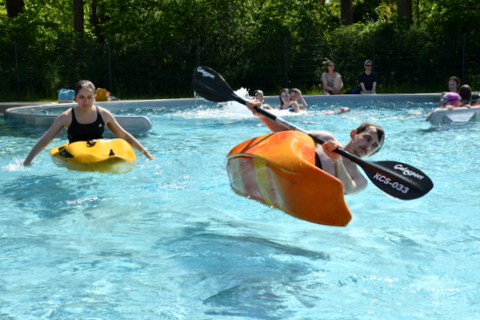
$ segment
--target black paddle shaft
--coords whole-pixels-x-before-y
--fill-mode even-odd
[[[393,197],[403,200],[415,199],[423,196],[429,192],[433,187],[433,183],[429,177],[420,170],[414,167],[403,163],[391,161],[367,162],[341,148],[334,149],[334,151],[354,162],[360,166],[374,185]],[[203,66],[194,67],[193,76],[193,87],[197,95],[209,101],[218,102],[236,101],[247,106],[247,101],[236,94],[221,75],[211,68]],[[321,139],[277,116],[261,108],[255,107],[257,112],[275,121],[288,128],[302,132],[308,135],[316,142],[322,144],[326,142]]]

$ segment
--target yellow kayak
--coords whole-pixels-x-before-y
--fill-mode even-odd
[[[124,173],[132,170],[135,166],[136,155],[133,149],[129,143],[122,139],[97,139],[99,140],[82,141],[71,143],[66,143],[60,146],[51,149],[50,153],[55,164],[60,167],[65,167],[72,170],[83,171],[111,173]]]
[[[315,142],[306,134],[296,131],[283,131],[248,140],[234,147],[227,156],[227,169],[231,186],[236,192],[244,196],[250,197],[268,205],[272,205],[298,218],[320,224],[336,226],[346,226],[352,218],[350,211],[344,200],[343,185],[341,181],[317,167],[315,163]]]

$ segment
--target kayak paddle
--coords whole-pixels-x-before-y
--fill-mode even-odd
[[[386,193],[396,198],[403,200],[407,200],[419,198],[428,193],[433,187],[433,183],[429,177],[420,170],[410,165],[394,161],[365,161],[343,149],[337,148],[335,152],[359,165],[364,171],[373,184]],[[197,95],[207,100],[214,102],[221,102],[236,101],[242,104],[246,105],[247,101],[236,94],[221,75],[211,68],[203,66],[196,66],[193,72],[193,87]],[[320,144],[326,143],[325,141],[273,114],[261,108],[255,107],[255,111],[275,121],[288,128],[302,132],[308,135],[316,142]]]

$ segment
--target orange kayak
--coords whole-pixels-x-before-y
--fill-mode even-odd
[[[320,224],[336,226],[346,226],[352,218],[350,211],[344,200],[342,181],[315,166],[315,142],[306,134],[296,131],[283,131],[262,136],[245,141],[232,149],[227,156],[227,169],[231,186],[240,195],[250,197],[268,205],[272,205],[298,218]]]

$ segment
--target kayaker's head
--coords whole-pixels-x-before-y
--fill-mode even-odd
[[[347,145],[350,152],[362,158],[371,156],[380,150],[384,142],[385,137],[385,133],[383,128],[379,125],[368,122],[364,122],[356,129],[352,130],[350,134],[351,140]]]
[[[94,84],[90,81],[86,80],[81,80],[76,83],[76,84],[74,88],[75,93],[74,97],[79,106],[87,107],[91,107],[93,104],[95,100],[95,88]]]

